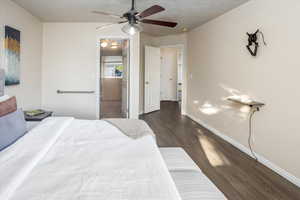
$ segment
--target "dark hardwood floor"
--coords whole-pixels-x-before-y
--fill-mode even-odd
[[[120,100],[101,100],[101,105],[100,103],[101,109],[101,113],[100,118],[125,118],[124,114],[122,112],[122,101]]]
[[[300,200],[300,189],[266,167],[253,159],[233,146],[212,133],[189,118],[185,116],[180,115],[178,104],[173,102],[162,102],[160,111],[155,112],[141,116],[140,118],[146,121],[155,133],[160,147],[182,147],[198,165],[202,170],[226,196],[230,200]]]

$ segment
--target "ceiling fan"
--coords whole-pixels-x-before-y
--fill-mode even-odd
[[[119,24],[128,23],[122,28],[123,32],[124,32],[130,35],[134,35],[135,33],[143,31],[142,30],[142,26],[141,28],[140,23],[150,24],[168,27],[172,27],[173,28],[177,26],[177,22],[172,22],[156,20],[146,19],[145,18],[165,10],[166,9],[158,5],[155,5],[147,9],[142,12],[141,13],[136,10],[135,5],[135,0],[132,0],[131,9],[127,12],[122,15],[117,15],[105,12],[99,11],[93,11],[93,13],[98,14],[105,15],[116,18],[120,19],[124,19],[125,20],[115,23],[114,24]],[[112,25],[114,25],[113,24],[107,24],[96,28],[99,29],[105,28]]]

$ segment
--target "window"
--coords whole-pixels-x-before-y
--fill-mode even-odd
[[[122,78],[123,76],[123,70],[124,68],[122,63],[104,63],[104,78]]]

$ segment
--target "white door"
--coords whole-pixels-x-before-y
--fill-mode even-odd
[[[162,56],[161,65],[161,100],[166,101],[176,101],[177,99],[177,81],[178,77],[177,73],[178,69],[177,58],[178,49],[176,48],[162,48],[161,51],[161,58]]]
[[[144,86],[145,84],[145,89],[144,106],[145,104],[144,112],[147,113],[155,111],[160,109],[160,56],[160,48],[153,47],[149,46],[145,46],[145,81]]]

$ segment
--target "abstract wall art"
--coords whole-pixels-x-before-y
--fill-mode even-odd
[[[4,51],[4,59],[5,79],[5,85],[7,86],[12,85],[16,85],[20,84],[20,35],[21,35],[20,31],[8,26],[5,26],[5,30]]]

